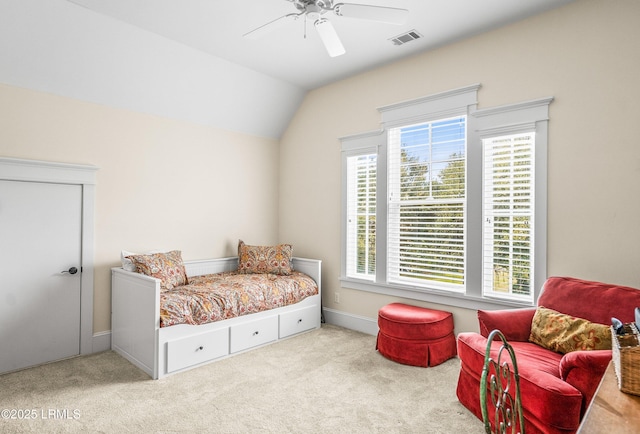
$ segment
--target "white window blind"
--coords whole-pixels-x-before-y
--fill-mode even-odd
[[[452,118],[390,129],[388,138],[389,154],[388,162],[389,172],[388,232],[387,275],[390,282],[463,291],[465,280],[465,226],[466,192],[465,175],[466,153],[466,116]]]
[[[370,280],[375,280],[376,262],[375,252],[376,240],[376,206],[377,154],[368,154],[347,157],[347,225],[346,234],[347,238],[346,269],[347,276]]]
[[[534,238],[534,192],[534,160],[535,132],[502,136],[483,139],[483,293],[487,295],[531,301],[533,296]]]

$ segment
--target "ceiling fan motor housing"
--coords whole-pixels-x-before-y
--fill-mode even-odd
[[[323,13],[333,8],[333,0],[290,0],[299,11],[308,13],[306,15],[313,14],[318,14],[318,16]]]

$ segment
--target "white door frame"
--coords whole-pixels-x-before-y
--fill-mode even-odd
[[[82,216],[81,257],[82,262],[81,285],[80,346],[80,354],[93,353],[93,320],[94,278],[94,244],[95,192],[97,166],[50,162],[12,158],[0,158],[0,179],[4,180],[72,184],[82,186]]]

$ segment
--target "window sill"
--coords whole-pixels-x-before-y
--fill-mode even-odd
[[[528,308],[534,307],[534,304],[465,294],[431,289],[397,285],[391,284],[382,284],[348,278],[340,278],[341,287],[351,289],[398,297],[456,307],[474,310],[496,310],[505,309]]]

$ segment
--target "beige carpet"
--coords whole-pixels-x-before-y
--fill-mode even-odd
[[[112,351],[67,360],[0,376],[0,432],[203,433],[482,433],[484,425],[457,401],[455,393],[459,362],[456,358],[434,368],[421,368],[402,365],[388,360],[375,351],[375,337],[335,326],[324,325],[321,329],[225,359],[203,367],[155,381]]]

